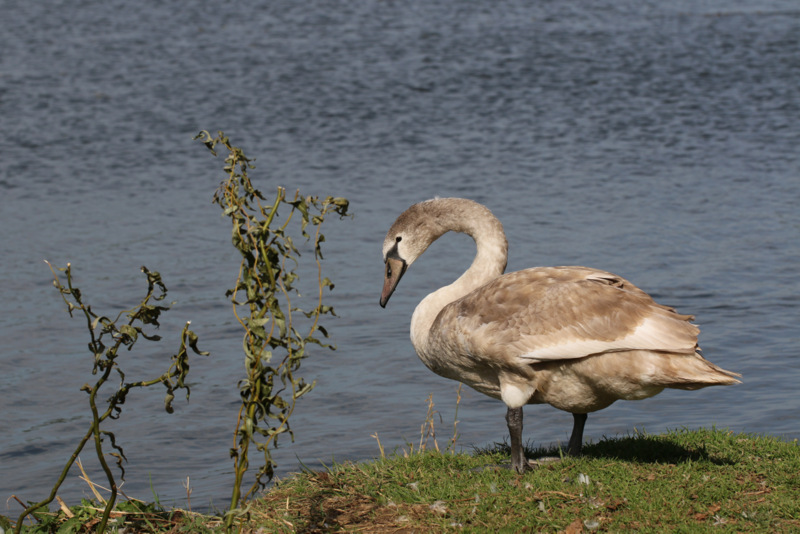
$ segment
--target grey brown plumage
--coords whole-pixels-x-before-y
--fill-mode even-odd
[[[691,323],[693,317],[654,302],[650,296],[630,282],[612,273],[585,267],[540,267],[504,274],[508,246],[502,226],[486,207],[466,199],[435,199],[414,205],[398,217],[384,240],[385,280],[380,304],[384,306],[408,267],[440,236],[450,230],[470,234],[477,244],[477,255],[471,266],[459,279],[427,296],[415,310],[411,325],[411,339],[418,356],[433,372],[466,384],[487,395],[503,400],[509,408],[507,419],[512,439],[512,465],[519,471],[525,470],[521,448],[521,408],[526,404],[546,403],[576,415],[568,452],[579,453],[586,413],[604,408],[620,398],[630,400],[651,397],[666,388],[690,389],[738,383],[737,374],[723,370],[702,357],[697,346],[698,327]]]

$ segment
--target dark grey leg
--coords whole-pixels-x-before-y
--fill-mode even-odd
[[[569,442],[567,450],[567,454],[571,456],[579,456],[581,453],[583,436],[584,426],[587,419],[587,414],[573,414],[574,421],[572,433]]]
[[[513,409],[508,407],[506,418],[510,436],[511,448],[511,463],[512,467],[517,473],[521,474],[530,468],[524,454],[522,444],[523,412],[522,407]]]

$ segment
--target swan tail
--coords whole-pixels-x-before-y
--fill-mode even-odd
[[[662,385],[667,388],[689,390],[694,390],[716,385],[731,385],[740,383],[741,374],[726,370],[714,364],[702,357],[698,352],[692,355],[686,355],[682,358],[671,360],[674,365],[671,371],[662,376],[663,380]]]

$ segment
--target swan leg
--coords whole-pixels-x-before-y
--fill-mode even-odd
[[[512,469],[521,474],[530,469],[522,446],[523,410],[520,406],[519,408],[508,408],[506,418],[509,431],[511,446],[511,461]]]
[[[587,414],[573,414],[574,421],[572,433],[568,445],[567,454],[571,456],[579,456],[581,453],[583,436],[584,426],[587,419]]]

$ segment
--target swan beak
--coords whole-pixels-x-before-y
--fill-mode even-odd
[[[393,293],[400,279],[403,275],[406,269],[406,263],[404,260],[397,258],[387,258],[384,283],[380,301],[381,307],[385,307],[389,299]]]

